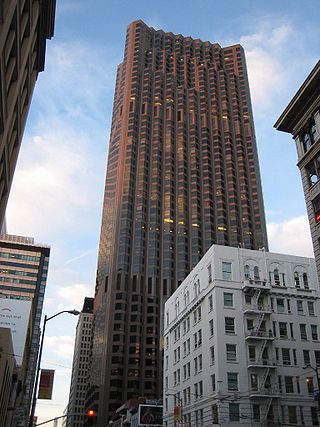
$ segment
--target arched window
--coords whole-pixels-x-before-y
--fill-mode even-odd
[[[249,265],[245,265],[244,268],[244,276],[246,280],[250,279],[250,269]]]
[[[280,286],[280,278],[279,271],[276,267],[274,270],[274,282],[276,286]]]
[[[299,289],[300,287],[300,281],[299,272],[295,271],[294,274],[295,287]]]
[[[303,273],[303,285],[305,289],[309,289],[308,277],[307,273]]]
[[[259,269],[256,265],[254,268],[254,280],[260,280],[260,274]]]

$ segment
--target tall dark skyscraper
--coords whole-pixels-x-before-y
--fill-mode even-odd
[[[154,30],[139,20],[130,24],[127,31],[124,58],[118,68],[110,140],[96,287],[93,353],[88,406],[95,407],[98,414],[98,425],[102,426],[115,410],[128,398],[141,396],[155,398],[162,396],[162,324],[164,303],[213,243],[255,249],[268,247],[258,161],[244,52],[240,44],[223,48],[217,44]]]
[[[0,0],[0,230],[1,232],[6,207],[25,125],[34,87],[37,79],[38,73],[44,70],[46,40],[53,36],[55,11],[55,0]]]

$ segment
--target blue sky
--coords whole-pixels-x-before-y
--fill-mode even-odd
[[[44,313],[51,315],[62,309],[81,308],[84,295],[93,296],[104,183],[116,67],[122,60],[126,28],[131,21],[141,19],[155,28],[226,45],[240,42],[245,48],[251,89],[265,205],[267,216],[270,250],[312,257],[312,252],[294,143],[290,136],[276,131],[272,126],[319,58],[319,0],[248,1],[176,0],[158,2],[137,0],[58,0],[54,38],[47,43],[46,70],[39,76],[33,99],[11,194],[7,216],[9,233],[33,236],[39,242],[51,244],[51,258]],[[43,367],[57,369],[53,401],[39,402],[37,413],[42,420],[61,415],[67,402],[76,319],[64,315],[47,324]]]

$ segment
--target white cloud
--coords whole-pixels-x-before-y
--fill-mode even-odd
[[[74,285],[66,286],[58,288],[57,292],[58,298],[61,302],[58,306],[58,310],[72,309],[76,309],[80,310],[83,306],[84,298],[92,294],[92,286],[87,284],[72,284]]]
[[[46,349],[50,349],[53,353],[61,357],[68,358],[72,358],[73,354],[74,346],[74,337],[72,336],[68,336],[62,335],[60,336],[45,336],[44,341],[44,345]]]
[[[268,235],[269,239],[269,251],[295,255],[309,257],[314,257],[310,232],[308,220],[306,216],[298,216],[300,217],[293,218],[277,223],[274,222],[267,224]]]

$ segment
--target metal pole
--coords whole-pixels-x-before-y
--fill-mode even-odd
[[[43,347],[45,331],[47,319],[47,316],[45,315],[40,345],[39,349],[39,353],[37,361],[36,373],[35,382],[33,393],[32,405],[31,410],[29,421],[29,427],[33,427],[33,420],[34,418],[37,399],[37,393],[39,378],[41,366],[41,360]]]

